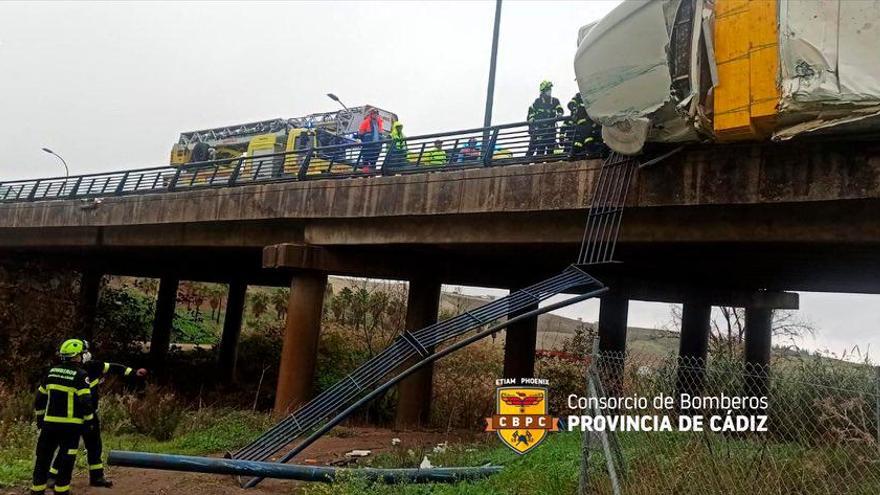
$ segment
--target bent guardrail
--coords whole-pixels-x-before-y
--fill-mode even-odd
[[[195,163],[179,166],[165,166],[72,176],[0,182],[0,202],[40,201],[130,195],[218,187],[226,187],[273,181],[298,181],[420,173],[494,166],[567,160],[571,158],[570,134],[557,126],[566,118],[542,120],[531,124],[526,122],[409,137],[402,141],[387,140],[308,148],[299,150]]]

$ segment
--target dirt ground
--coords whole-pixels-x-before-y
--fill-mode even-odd
[[[165,471],[109,467],[108,476],[115,484],[111,489],[89,487],[87,477],[80,475],[75,478],[71,492],[75,495],[135,495],[175,495],[179,494],[222,495],[232,494],[243,495],[291,494],[302,483],[288,480],[266,480],[256,488],[244,492],[230,476],[184,473]],[[479,433],[474,431],[438,432],[430,431],[414,432],[358,427],[348,427],[334,430],[335,435],[321,438],[293,460],[299,464],[325,465],[345,459],[345,453],[355,449],[372,451],[371,456],[392,450],[392,438],[399,438],[401,442],[398,448],[415,449],[434,446],[443,442],[451,444],[472,441],[479,437]]]

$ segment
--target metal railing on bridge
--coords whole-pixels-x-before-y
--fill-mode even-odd
[[[527,163],[571,160],[570,134],[557,125],[566,118],[540,120],[536,125],[525,122],[465,130],[409,137],[402,144],[391,139],[307,148],[299,150],[194,163],[178,166],[166,166],[73,176],[0,182],[0,202],[38,201],[130,195],[244,185],[260,182],[332,179],[432,172]]]

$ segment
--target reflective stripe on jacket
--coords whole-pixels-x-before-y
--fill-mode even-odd
[[[527,121],[532,122],[538,120],[549,119],[559,117],[563,115],[564,111],[558,99],[554,97],[547,99],[542,96],[536,99],[529,108],[528,112]]]
[[[68,362],[63,362],[49,369],[37,391],[34,408],[37,415],[43,417],[43,421],[50,423],[73,424],[81,424],[93,418],[93,408],[87,372],[76,363]]]

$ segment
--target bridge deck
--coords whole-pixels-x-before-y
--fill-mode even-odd
[[[43,252],[87,263],[99,261],[115,271],[147,275],[180,269],[199,279],[223,278],[236,269],[253,280],[283,284],[263,267],[262,248],[283,243],[323,247],[322,253],[300,263],[299,268],[324,267],[340,273],[404,277],[428,261],[451,282],[494,285],[527,283],[557,273],[575,256],[583,233],[583,210],[589,201],[598,161],[591,160],[438,171],[411,175],[261,183],[251,185],[104,198],[99,206],[74,200],[0,203],[0,250]],[[638,170],[627,203],[627,220],[621,232],[619,257],[648,274],[655,271],[659,280],[671,271],[690,280],[705,271],[732,284],[782,289],[864,291],[876,290],[880,229],[880,145],[869,141],[692,147],[654,167]],[[487,259],[497,260],[485,269]]]

